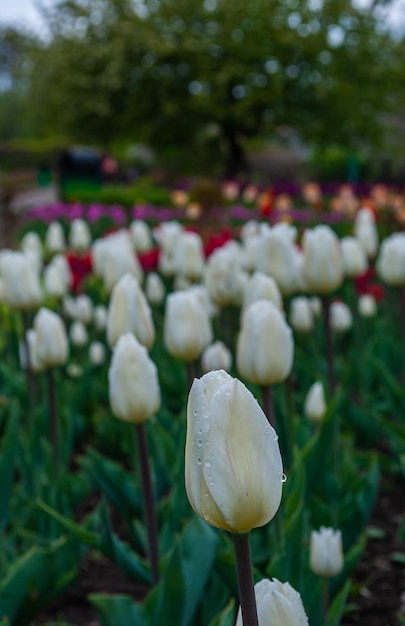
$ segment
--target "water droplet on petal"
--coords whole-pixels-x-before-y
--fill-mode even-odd
[[[281,477],[281,482],[284,483],[287,481],[287,476],[283,473]]]
[[[211,461],[210,460],[206,460],[205,463],[205,465],[208,469],[211,465]]]

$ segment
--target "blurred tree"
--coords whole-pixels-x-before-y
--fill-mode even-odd
[[[378,0],[362,10],[348,0],[247,0],[239,3],[230,0],[63,0],[49,17],[52,36],[37,66],[36,88],[41,94],[49,126],[69,133],[72,138],[108,146],[115,142],[145,141],[168,156],[176,148],[190,155],[210,144],[213,158],[226,163],[226,174],[232,175],[244,167],[246,139],[268,136],[286,127],[293,128],[305,141],[323,146],[334,145],[357,149],[376,145],[385,130],[390,113],[404,107],[404,56],[397,54],[403,45],[384,25]]]
[[[30,34],[12,27],[0,26],[0,139],[8,139],[17,136],[23,137],[35,135],[38,125],[37,109],[33,106],[29,96],[32,84],[35,52],[38,48],[39,44],[38,40]]]

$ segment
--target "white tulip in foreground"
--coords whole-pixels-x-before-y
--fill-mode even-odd
[[[27,255],[21,252],[5,251],[2,257],[2,273],[4,280],[4,299],[11,307],[22,310],[32,309],[38,307],[42,301],[42,295],[38,273]]]
[[[320,381],[316,381],[310,388],[307,394],[304,405],[304,412],[306,416],[310,421],[315,423],[321,421],[324,416],[326,412],[326,405],[324,391],[322,383]]]
[[[237,349],[237,367],[242,376],[249,381],[262,386],[271,385],[283,381],[290,373],[293,361],[294,346],[291,328],[287,324],[282,314],[269,300],[259,300],[250,305],[243,314],[241,330],[238,338]]]
[[[300,595],[288,582],[282,583],[275,579],[271,580],[265,579],[258,582],[255,586],[255,592],[259,626],[308,626],[308,621]],[[239,610],[236,626],[243,626],[241,611]]]
[[[211,525],[235,533],[246,533],[253,528],[263,526],[275,516],[281,502],[283,469],[277,435],[254,397],[242,383],[222,370],[208,372],[201,379],[195,379],[189,394],[187,410],[187,431],[185,457],[185,479],[188,498],[194,511]]]
[[[336,575],[342,571],[344,562],[342,547],[342,540],[341,531],[328,528],[322,526],[319,531],[312,531],[310,542],[310,566],[313,572],[318,575],[324,577],[331,577]]]
[[[109,373],[109,392],[111,408],[116,417],[125,421],[141,424],[154,415],[160,406],[160,391],[156,366],[150,358],[145,347],[129,332],[120,337],[115,347]]]
[[[68,340],[64,324],[61,317],[49,309],[41,308],[34,319],[34,327],[36,335],[35,344],[35,355],[33,362],[39,364],[41,368],[49,369],[48,368],[60,366],[67,360],[68,354]]]

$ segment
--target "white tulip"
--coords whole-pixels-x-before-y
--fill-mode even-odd
[[[185,459],[185,476],[187,496],[194,511],[211,525],[235,533],[245,533],[256,527],[264,526],[274,517],[280,504],[282,491],[282,462],[277,436],[256,400],[243,384],[222,370],[208,372],[200,379],[195,379],[189,394],[187,410],[187,429]]]
[[[71,325],[69,333],[70,340],[73,345],[77,347],[82,347],[88,343],[88,334],[85,325],[80,321],[76,321]]]
[[[150,349],[155,339],[155,332],[151,310],[144,294],[136,279],[133,275],[128,273],[121,277],[113,289],[108,309],[107,318],[107,339],[111,348],[117,343],[120,336],[129,332],[135,335],[140,343]]]
[[[289,319],[291,325],[294,330],[299,333],[308,333],[313,329],[314,321],[313,311],[310,300],[304,296],[297,296],[291,300]]]
[[[356,215],[354,225],[354,234],[357,239],[359,239],[363,246],[369,259],[375,258],[378,248],[378,233],[375,221],[374,214],[367,208],[361,208]]]
[[[164,342],[167,349],[173,356],[187,361],[191,361],[199,358],[203,350],[211,343],[213,334],[210,320],[207,312],[203,307],[200,300],[192,290],[171,293],[167,298],[166,303],[164,325]]]
[[[337,575],[342,571],[344,563],[342,547],[342,540],[341,531],[328,528],[322,526],[319,531],[312,531],[310,541],[310,566],[313,572],[318,575],[324,577],[331,577]]]
[[[323,385],[320,381],[316,381],[310,388],[305,399],[304,408],[304,412],[306,416],[310,421],[315,423],[321,421],[325,414],[327,409],[326,405]]]
[[[333,301],[330,307],[330,320],[331,328],[338,333],[343,333],[349,330],[352,326],[352,315],[350,310],[348,306],[344,303],[340,301]]]
[[[229,372],[232,364],[232,354],[222,341],[217,341],[206,348],[203,353],[201,359],[202,368],[204,373],[214,370],[218,370],[220,369]]]
[[[318,293],[328,293],[333,291],[341,285],[344,275],[343,258],[339,240],[331,229],[327,226],[323,225],[319,225],[312,229],[307,229],[304,234],[303,243],[304,260],[303,271],[306,284],[309,290]]]
[[[46,369],[62,365],[68,359],[68,341],[66,331],[61,316],[46,308],[41,308],[34,319],[34,328],[36,333],[35,348],[35,361],[39,363],[41,367]]]
[[[39,306],[42,301],[42,296],[38,273],[31,264],[28,256],[21,252],[6,251],[2,256],[2,271],[4,282],[4,291],[5,301],[12,307],[18,309],[33,309]]]
[[[360,316],[367,318],[374,317],[377,312],[377,304],[375,298],[370,294],[361,295],[358,301],[358,311]]]
[[[89,347],[89,359],[91,364],[95,366],[101,365],[105,362],[106,356],[106,350],[104,344],[98,341],[93,341]]]
[[[163,282],[161,278],[158,273],[154,272],[150,272],[146,278],[145,288],[145,292],[147,299],[151,305],[156,306],[160,305],[164,301],[165,295],[165,287]]]
[[[378,274],[385,283],[391,286],[400,287],[405,285],[405,233],[394,233],[385,239],[382,243],[376,266]]]
[[[70,226],[69,238],[69,242],[71,247],[74,251],[81,252],[88,250],[90,248],[91,240],[91,235],[90,230],[88,225],[84,220],[80,218],[75,218],[72,222]]]
[[[152,248],[153,246],[152,238],[149,226],[145,221],[141,220],[134,220],[130,225],[130,232],[135,249],[138,253],[142,253],[146,252]]]
[[[357,277],[364,273],[368,267],[368,259],[364,248],[360,240],[354,237],[344,237],[341,241],[341,245],[345,275],[348,277],[353,278]]]
[[[257,300],[267,300],[271,302],[281,311],[283,307],[282,295],[276,282],[272,277],[260,272],[255,272],[247,281],[244,288],[243,299],[243,311]]]
[[[191,280],[198,280],[202,277],[204,266],[204,253],[202,239],[197,233],[189,232],[184,232],[178,237],[176,248],[174,252],[174,262],[176,274],[183,276]]]
[[[115,347],[109,373],[109,391],[111,408],[116,417],[125,421],[141,424],[156,413],[160,405],[160,391],[156,366],[150,358],[145,347],[138,342],[135,336],[130,333],[126,333],[120,337]]]
[[[277,308],[269,301],[261,300],[255,302],[246,309],[243,315],[240,333],[238,337],[236,362],[239,371],[246,380],[262,386],[268,386],[285,380],[291,371],[293,360],[294,346],[291,328],[287,324],[283,316]]]
[[[45,239],[45,246],[48,251],[52,254],[63,252],[66,248],[66,244],[64,232],[62,225],[58,222],[55,221],[50,223],[46,232]]]
[[[263,579],[254,586],[255,593],[259,626],[308,626],[308,619],[300,595],[288,582],[282,583],[275,579],[271,581],[267,579]],[[239,609],[236,626],[243,626],[241,609]]]

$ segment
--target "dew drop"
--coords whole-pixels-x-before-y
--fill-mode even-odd
[[[206,460],[205,463],[205,465],[207,468],[211,467],[211,462],[210,460]]]
[[[200,465],[202,464],[201,458],[198,458],[197,460],[197,464]]]
[[[287,476],[283,473],[281,477],[281,482],[284,483],[287,481]]]

